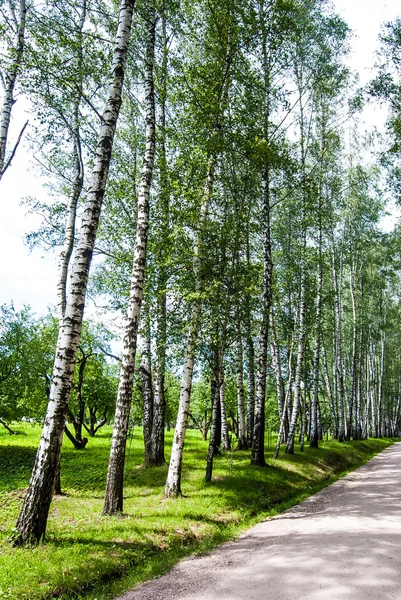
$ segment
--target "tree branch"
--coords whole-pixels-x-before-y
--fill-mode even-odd
[[[29,120],[27,120],[21,130],[16,143],[12,151],[10,156],[7,161],[2,171],[1,170],[1,175],[2,177],[8,168],[9,168],[14,157],[25,130],[29,122]]]

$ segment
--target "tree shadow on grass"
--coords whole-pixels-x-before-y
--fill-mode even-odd
[[[8,492],[25,487],[28,483],[29,479],[35,459],[36,453],[36,449],[29,446],[0,446],[0,471],[2,475],[1,491]]]
[[[222,492],[227,510],[238,510],[252,516],[262,513],[307,491],[310,483],[308,477],[293,472],[289,472],[281,467],[269,467],[262,470],[251,466],[247,474],[230,475],[223,479],[215,480],[205,486],[217,489]]]

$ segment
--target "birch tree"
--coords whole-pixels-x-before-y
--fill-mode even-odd
[[[180,389],[180,398],[177,418],[171,453],[168,473],[164,492],[166,497],[178,497],[181,493],[181,480],[184,446],[187,427],[196,347],[198,336],[203,303],[204,283],[203,267],[204,253],[204,229],[207,222],[209,207],[214,188],[216,167],[218,158],[220,135],[223,124],[230,78],[230,69],[234,58],[236,47],[235,33],[231,6],[225,6],[220,15],[221,38],[217,40],[212,37],[216,34],[213,30],[213,19],[217,17],[213,5],[210,5],[211,13],[207,14],[206,35],[210,36],[209,41],[214,45],[213,67],[218,79],[212,83],[211,93],[213,100],[210,111],[210,100],[206,99],[209,112],[206,116],[208,121],[213,124],[210,133],[212,137],[210,148],[207,159],[206,176],[199,209],[198,225],[194,241],[193,271],[195,288],[188,326],[188,331],[185,346]],[[224,413],[224,404],[220,406]],[[209,65],[212,58],[208,57]]]
[[[84,306],[89,272],[106,184],[116,126],[120,107],[125,63],[130,39],[133,5],[132,0],[123,0],[120,6],[118,26],[116,36],[111,69],[112,75],[107,95],[89,189],[81,224],[79,242],[76,249],[72,265],[68,297],[63,324],[58,337],[49,404],[41,439],[26,496],[16,526],[14,545],[37,544],[45,535],[47,521],[54,481],[55,471],[59,459],[61,435],[65,423],[78,344],[81,332]]]
[[[155,151],[155,129],[154,68],[156,14],[154,4],[150,3],[147,12],[147,36],[146,55],[144,68],[145,76],[146,129],[146,145],[138,197],[137,228],[130,289],[123,342],[122,360],[111,449],[109,462],[103,513],[110,515],[123,510],[123,483],[126,442],[127,438],[131,403],[138,329],[142,300],[145,274],[146,256],[149,222],[149,198],[153,172]]]

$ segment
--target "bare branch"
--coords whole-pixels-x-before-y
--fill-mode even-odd
[[[27,120],[21,130],[15,145],[5,165],[0,174],[0,177],[2,177],[6,171],[10,166],[13,159],[15,155],[20,142],[22,138],[24,132],[29,122],[29,120]]]
[[[100,349],[105,355],[110,357],[118,361],[118,362],[122,362],[122,361],[121,357],[115,355],[107,351],[102,347],[100,347]]]

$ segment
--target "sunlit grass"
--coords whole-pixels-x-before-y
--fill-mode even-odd
[[[25,424],[16,426],[21,435],[11,436],[0,429],[0,600],[34,600],[55,598],[105,600],[140,581],[161,574],[182,557],[195,552],[204,552],[217,544],[234,538],[242,530],[253,523],[278,512],[316,491],[342,474],[361,464],[391,444],[394,440],[373,440],[343,444],[331,441],[322,442],[318,451],[307,448],[290,457],[282,453],[277,461],[269,458],[267,469],[249,465],[249,451],[231,452],[216,458],[212,482],[208,484],[203,481],[207,446],[197,431],[188,431],[183,478],[184,497],[174,500],[165,500],[162,495],[168,466],[146,469],[142,467],[143,446],[140,428],[135,428],[133,440],[128,444],[124,512],[120,517],[101,517],[111,434],[111,427],[90,440],[85,450],[75,451],[66,440],[62,450],[62,486],[66,495],[53,499],[45,544],[31,549],[13,549],[7,541],[15,524],[33,463],[40,432],[39,427]],[[172,436],[170,431],[166,436],[168,454]],[[266,448],[267,458],[272,455],[273,447]]]

